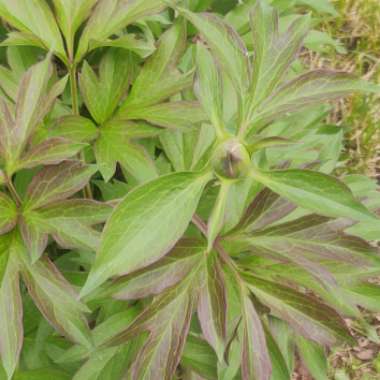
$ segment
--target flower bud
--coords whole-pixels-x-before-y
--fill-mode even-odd
[[[216,150],[212,159],[212,163],[215,173],[219,176],[223,178],[230,179],[236,179],[244,177],[248,173],[251,163],[250,156],[245,146],[235,139],[231,139],[224,142],[218,146]]]

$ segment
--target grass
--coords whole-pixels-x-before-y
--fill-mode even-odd
[[[322,67],[326,66],[350,72],[365,79],[380,83],[380,0],[337,0],[333,2],[340,15],[336,18],[331,19],[322,23],[322,29],[328,32],[333,37],[341,41],[347,49],[347,54],[340,54],[334,51],[328,54],[312,53],[309,59],[312,66],[317,67]],[[343,126],[346,131],[346,138],[345,151],[343,157],[347,171],[351,173],[359,173],[368,175],[374,178],[380,179],[380,95],[356,95],[339,103],[331,116],[331,121]]]

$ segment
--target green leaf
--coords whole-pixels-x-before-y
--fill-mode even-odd
[[[197,336],[189,334],[184,350],[183,355],[181,359],[181,366],[182,366],[193,371],[203,378],[209,380],[217,379],[217,358],[214,351],[212,349],[204,340]]]
[[[296,336],[296,343],[301,360],[315,380],[324,380],[328,378],[328,367],[327,356],[325,350],[321,347],[315,343],[308,340],[301,336]]]
[[[272,368],[263,326],[259,316],[252,302],[248,297],[244,297],[242,306],[243,324],[243,334],[241,358],[241,364],[242,380],[249,380],[254,378],[260,380],[269,380],[271,375]]]
[[[93,358],[100,359],[101,353],[104,349],[104,344],[125,330],[125,328],[131,324],[141,311],[141,308],[137,306],[131,306],[124,310],[113,314],[105,320],[97,324],[95,328],[92,331],[92,338],[95,349],[86,347],[78,344],[71,347],[60,357],[58,363],[61,364],[81,361],[87,358],[93,363]]]
[[[82,34],[76,55],[76,62],[79,62],[89,50],[91,40],[101,41],[118,32],[130,24],[142,18],[163,11],[166,6],[165,1],[161,0],[134,1],[124,0],[100,0],[94,10]]]
[[[121,99],[127,91],[135,63],[133,57],[126,51],[122,49],[109,49],[107,53],[103,58],[100,64],[99,71],[99,78],[88,63],[84,61],[80,77],[80,87],[86,106],[94,119],[99,124],[103,124],[112,116]]]
[[[98,130],[94,124],[91,120],[81,116],[64,116],[54,121],[53,125],[48,131],[48,136],[51,138],[57,137],[64,138],[70,140],[74,142],[90,142],[96,139],[98,135]]]
[[[58,369],[52,368],[48,367],[50,368],[36,369],[30,370],[17,372],[15,375],[14,380],[50,380],[53,378],[56,380],[68,380],[71,378],[70,375],[63,371]]]
[[[226,289],[225,278],[221,264],[213,252],[208,259],[204,274],[205,278],[204,283],[201,289],[198,304],[197,314],[199,319],[203,334],[208,343],[213,347],[218,357],[220,362],[222,362],[226,346],[227,328],[227,293]]]
[[[12,199],[5,194],[0,192],[0,235],[8,232],[14,228],[17,222],[18,211],[16,206]]]
[[[94,148],[98,166],[101,173],[106,182],[110,181],[116,170],[116,163],[119,162],[123,168],[127,170],[137,181],[138,183],[142,183],[157,177],[158,173],[153,160],[143,146],[133,141],[134,134],[138,135],[139,133],[143,134],[145,129],[148,134],[152,130],[156,130],[153,128],[144,128],[143,124],[140,129],[138,124],[130,122],[110,122],[100,128],[100,136],[97,141]]]
[[[193,72],[182,74],[177,68],[178,63],[184,52],[186,47],[186,30],[184,21],[177,21],[171,28],[162,35],[157,50],[145,63],[141,71],[133,84],[132,90],[122,105],[119,111],[119,116],[122,117],[131,109],[137,108],[139,109],[159,103],[165,100],[187,88],[191,87],[193,79]]]
[[[223,113],[223,84],[221,75],[215,61],[211,54],[203,44],[199,43],[197,45],[197,77],[195,85],[196,94],[205,111],[218,134],[223,135],[224,128]]]
[[[35,146],[34,146],[21,157],[15,170],[28,169],[41,165],[56,165],[67,159],[76,155],[87,145],[83,143],[72,142],[66,138],[57,137],[53,138],[47,139],[41,143]]]
[[[32,2],[28,0],[0,0],[0,16],[13,26],[23,32],[35,35],[41,42],[47,50],[51,50],[56,54],[65,62],[67,62],[66,55],[61,36],[53,14],[47,3],[42,0],[35,0]]]
[[[91,44],[90,45],[92,49],[103,47],[111,47],[124,49],[136,54],[142,58],[146,58],[152,54],[156,50],[154,38],[148,38],[145,40],[138,37],[140,36],[129,33],[115,39],[110,39],[98,41],[91,40]]]
[[[257,277],[248,275],[243,276],[252,292],[259,298],[261,302],[269,307],[274,314],[279,316],[286,321],[301,335],[318,343],[326,345],[331,345],[337,342],[337,340],[350,340],[350,335],[340,315],[333,309],[322,303],[315,297],[301,293],[289,287]]]
[[[297,170],[299,169],[265,172],[260,172],[255,169],[252,173],[253,178],[270,188],[270,189],[300,206],[322,215],[333,217],[344,217],[355,220],[376,220],[376,217],[369,212],[364,205],[354,198],[353,194],[347,186],[333,177],[328,175],[308,170]]]
[[[111,277],[117,275],[124,275],[145,267],[155,262],[168,253],[173,246],[183,235],[195,211],[203,189],[210,178],[209,174],[189,173],[176,173],[158,178],[137,188],[128,194],[115,210],[108,222],[103,233],[102,243],[86,284],[82,291],[82,296],[87,294]],[[153,240],[155,242],[154,246],[150,244]]]
[[[207,117],[199,103],[194,101],[178,101],[174,102],[170,102],[158,104],[140,108],[133,108],[128,110],[120,116],[122,119],[131,120],[136,120],[140,119],[148,121],[150,123],[161,127],[177,129],[189,129],[207,119]]]
[[[67,198],[79,191],[87,184],[90,178],[96,172],[96,167],[84,164],[78,161],[68,161],[59,165],[53,166],[48,166],[44,168],[36,175],[34,177],[28,188],[26,198],[25,209],[36,209],[54,202],[60,200]]]
[[[249,80],[250,72],[248,56],[246,48],[240,37],[234,29],[230,25],[217,15],[209,13],[194,13],[182,8],[178,11],[185,17],[199,30],[207,42],[211,50],[218,62],[229,76],[239,95],[243,96],[249,84]]]
[[[3,274],[0,278],[0,328],[2,332],[0,339],[0,357],[8,379],[10,380],[17,366],[23,342],[23,319],[22,302],[19,284],[19,265],[17,257],[23,248],[16,234],[0,237],[0,244],[6,241],[7,247],[7,253],[8,259],[4,269]],[[2,253],[1,257],[6,253]]]
[[[313,9],[317,12],[322,12],[327,13],[335,17],[339,16],[339,14],[336,10],[334,6],[330,1],[331,0],[320,0],[317,2],[310,0],[296,0],[297,3],[302,5],[306,5],[312,8]]]
[[[52,0],[55,8],[58,23],[66,40],[70,58],[73,59],[74,38],[76,32],[81,25],[89,15],[93,6],[94,6],[97,0]]]
[[[87,346],[91,346],[90,337],[90,333],[84,313],[88,311],[87,307],[79,302],[75,291],[54,265],[52,262],[47,259],[41,260],[32,265],[26,255],[22,255],[22,260],[23,264],[22,271],[22,275],[30,295],[43,315],[56,330],[61,334],[74,342]]]
[[[354,92],[361,92],[378,93],[380,90],[379,86],[363,80],[360,80],[347,73],[322,70],[315,70],[300,76],[281,86],[266,100],[260,103],[253,113],[249,121],[252,130],[259,128],[276,119],[292,112],[297,112],[313,105],[337,99],[348,95]]]

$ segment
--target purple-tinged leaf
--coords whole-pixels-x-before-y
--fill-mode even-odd
[[[87,144],[81,143],[73,142],[65,138],[57,137],[53,138],[50,138],[33,147],[25,154],[21,157],[17,166],[17,170],[25,168],[32,168],[41,165],[56,165],[78,154]]]
[[[22,238],[28,250],[28,254],[29,254],[33,263],[37,261],[41,257],[45,250],[47,246],[48,242],[48,234],[41,224],[40,224],[32,218],[21,217],[19,226]]]
[[[243,322],[243,333],[241,359],[241,364],[242,380],[249,380],[253,379],[261,380],[269,380],[271,377],[272,368],[266,340],[265,333],[261,320],[252,302],[248,297],[244,297],[242,301]]]
[[[78,161],[68,161],[56,166],[48,166],[42,169],[33,179],[27,190],[26,203],[25,207],[29,210],[36,209],[49,204],[69,197],[83,188],[88,182],[91,177],[97,170],[95,166],[86,165]]]
[[[12,134],[15,127],[14,112],[14,105],[1,98],[0,97],[0,116],[1,114],[0,123],[0,158],[7,162],[13,157],[14,153],[12,150],[13,142],[14,138]]]
[[[249,97],[249,109],[252,110],[275,89],[286,73],[300,49],[303,41],[309,29],[310,20],[308,16],[299,17],[295,19],[284,33],[280,35],[278,29],[279,17],[277,12],[272,8],[266,6],[258,0],[251,15],[251,25],[254,48],[254,58],[252,80]]]
[[[49,89],[49,80],[52,75],[52,67],[50,55],[45,60],[31,67],[24,75],[20,84],[16,103],[15,116],[15,126],[12,132],[12,140],[14,151],[12,156],[18,158],[21,154],[29,139],[38,125],[49,110],[56,98],[64,89],[65,82],[59,81]]]
[[[198,262],[186,278],[176,286],[174,286],[161,295],[156,297],[150,305],[146,307],[128,327],[106,343],[106,346],[114,346],[125,342],[144,332],[150,332],[144,345],[140,350],[130,369],[131,379],[136,380],[143,378],[152,380],[157,378],[171,380],[180,360],[189,329],[194,305],[197,298],[199,277],[201,269],[206,260],[198,260]]]
[[[117,207],[108,221],[102,235],[102,242],[86,284],[82,291],[82,296],[87,294],[113,276],[125,275],[148,266],[166,255],[181,237],[187,228],[195,211],[204,188],[210,179],[210,174],[198,173],[189,173],[183,172],[164,176],[140,186],[129,193]]]
[[[0,192],[0,235],[8,232],[12,230],[15,226],[17,222],[18,216],[18,211],[16,205],[12,199],[4,193]]]
[[[280,220],[288,215],[298,207],[285,199],[280,197],[279,195],[266,188],[259,193],[248,207],[243,217],[237,226],[235,230],[240,230],[244,229],[247,233],[257,229],[258,230],[263,228],[278,220]]]
[[[200,259],[206,248],[202,242],[195,239],[188,239],[184,238],[179,241],[170,253],[161,260],[150,266],[128,276],[122,277],[114,281],[104,292],[106,295],[111,294],[114,298],[124,300],[132,300],[160,294],[168,288],[174,286],[186,277]]]
[[[245,274],[244,278],[250,289],[259,299],[262,303],[270,308],[273,315],[278,316],[289,323],[298,333],[323,345],[331,345],[340,340],[346,341],[351,339],[349,332],[342,318],[335,310],[319,301],[316,297],[299,292],[292,288],[256,277]]]
[[[54,264],[47,259],[41,260],[32,265],[25,254],[22,258],[23,263],[22,276],[28,289],[30,295],[41,312],[48,321],[58,332],[74,342],[90,347],[91,343],[90,333],[84,313],[88,311],[87,307],[77,300],[78,296],[71,286],[54,265]]]
[[[22,302],[19,284],[19,265],[17,259],[20,252],[23,248],[17,236],[14,234],[0,237],[0,247],[4,241],[7,245],[7,252],[0,253],[0,275],[2,271],[0,278],[0,328],[1,332],[0,341],[0,356],[3,368],[4,368],[8,378],[10,380],[17,366],[23,342],[23,315]],[[2,256],[7,254],[8,258],[3,264]],[[4,265],[3,271],[1,267],[4,264]]]
[[[193,304],[188,296],[183,296],[163,314],[165,315],[160,315],[160,319],[155,322],[158,324],[151,332],[147,340],[137,356],[131,367],[131,380],[138,380],[143,378],[147,380],[154,380],[158,378],[165,380],[171,380],[174,375],[182,354],[189,329],[193,310]]]
[[[6,181],[6,177],[3,171],[0,169],[0,186],[4,184]]]
[[[226,346],[227,324],[227,294],[225,281],[226,281],[221,264],[215,254],[211,253],[206,266],[204,274],[203,285],[200,292],[198,303],[197,315],[202,329],[203,334],[208,343],[213,347],[218,356],[220,362],[222,362]]]
[[[45,219],[50,219],[75,220],[85,225],[91,226],[105,222],[109,218],[114,208],[109,204],[87,199],[70,199],[50,204],[38,210],[39,216]]]

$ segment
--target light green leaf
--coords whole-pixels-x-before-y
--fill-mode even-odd
[[[131,79],[131,72],[133,72],[135,63],[134,59],[129,52],[122,49],[109,49],[107,53],[103,58],[100,64],[99,71],[99,78],[95,73],[91,67],[87,62],[84,63],[80,77],[80,86],[82,95],[85,103],[92,116],[98,124],[103,124],[110,118],[117,107],[121,99],[127,90]]]
[[[154,52],[156,48],[154,39],[148,39],[144,40],[133,34],[129,33],[115,39],[109,39],[101,41],[97,41],[91,40],[90,48],[94,49],[102,47],[109,47],[120,48],[128,50],[136,54],[142,58],[146,58]]]
[[[221,75],[214,59],[211,54],[203,44],[199,43],[197,45],[197,80],[195,86],[196,93],[198,98],[214,127],[219,135],[223,137],[224,132],[223,109],[223,85]]]
[[[315,380],[326,380],[328,377],[328,368],[327,355],[324,349],[320,346],[313,342],[308,340],[301,336],[297,336],[295,340],[301,360]]]
[[[122,118],[128,120],[137,120],[141,119],[158,126],[163,127],[177,129],[188,129],[207,119],[207,116],[198,102],[190,101],[177,101],[175,102],[170,102],[139,108],[132,108],[123,113]]]
[[[14,228],[17,222],[18,211],[16,205],[12,199],[4,193],[0,192],[0,235],[8,232]]]
[[[250,70],[249,65],[248,54],[244,44],[235,30],[226,22],[216,14],[206,13],[194,13],[182,8],[178,10],[185,17],[198,29],[206,40],[211,50],[218,62],[230,77],[238,93],[243,96],[249,84]]]
[[[177,68],[178,63],[184,52],[186,47],[186,29],[184,21],[177,21],[171,28],[162,35],[156,52],[147,60],[138,76],[134,82],[131,92],[121,107],[118,114],[122,118],[131,109],[137,108],[139,109],[162,102],[192,85],[193,75],[192,71],[183,75]]]
[[[90,119],[80,116],[64,116],[54,121],[53,125],[48,131],[48,137],[58,137],[65,138],[74,142],[90,142],[96,139],[98,135],[98,130],[94,124]]]
[[[337,17],[339,14],[336,10],[334,6],[330,1],[331,0],[320,0],[316,1],[310,0],[296,0],[296,3],[302,5],[306,5],[310,7],[317,12],[322,12],[327,13],[333,16]]]
[[[125,169],[136,179],[138,183],[142,183],[157,177],[158,173],[153,160],[144,148],[144,147],[131,140],[135,135],[142,134],[146,131],[152,133],[152,128],[144,128],[143,124],[140,129],[138,124],[134,124],[130,122],[112,122],[105,125],[100,128],[100,136],[96,142],[95,147],[95,154],[99,170],[107,183],[115,173],[117,161]]]
[[[53,14],[45,0],[0,0],[0,16],[6,20],[10,24],[22,32],[34,34],[41,41],[47,50],[51,50],[56,54],[65,62],[67,62],[66,55],[61,36]]]
[[[360,80],[347,73],[322,70],[315,70],[300,76],[294,79],[280,87],[266,100],[260,103],[251,116],[249,121],[252,130],[259,128],[276,119],[287,114],[300,111],[312,105],[337,99],[348,95],[354,92],[380,93],[380,87],[364,80]]]
[[[208,244],[208,252],[212,249],[214,242],[218,235],[222,230],[224,226],[224,222],[226,217],[226,211],[229,193],[233,184],[231,181],[221,180],[221,184],[218,196],[215,203],[208,221],[208,228],[207,232]]]
[[[100,0],[94,10],[85,28],[81,37],[78,49],[76,53],[76,62],[79,62],[89,50],[91,40],[101,41],[106,39],[132,23],[144,17],[158,13],[165,9],[166,5],[164,0],[137,0],[133,1],[125,0]]]
[[[70,58],[71,60],[73,58],[74,38],[76,32],[81,25],[89,15],[92,8],[98,0],[52,0],[56,11],[57,20],[61,30],[66,40],[66,45],[67,45]]]
[[[209,174],[189,173],[176,173],[158,178],[137,188],[128,194],[115,210],[108,222],[103,233],[102,243],[86,284],[82,290],[82,296],[87,294],[111,277],[117,275],[125,275],[153,263],[168,253],[173,246],[181,237],[185,231],[195,211],[203,189],[210,178]]]
[[[331,176],[324,174],[308,170],[296,170],[298,169],[280,171],[262,172],[255,169],[252,172],[252,177],[268,187],[273,191],[288,199],[296,204],[319,214],[334,217],[344,217],[355,220],[376,220],[376,217],[367,210],[365,206],[355,199],[350,189],[343,183]]]

